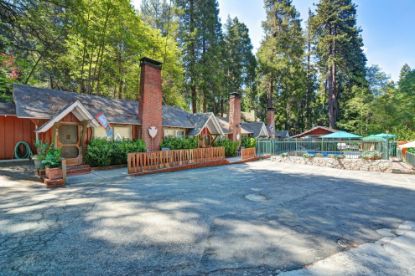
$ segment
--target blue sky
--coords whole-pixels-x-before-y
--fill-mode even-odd
[[[356,0],[354,1],[358,6],[358,24],[363,30],[362,34],[365,46],[364,48],[368,61],[368,65],[377,64],[389,75],[396,81],[399,76],[399,72],[404,63],[408,63],[413,69],[415,65],[415,0]],[[232,17],[236,16],[248,26],[250,34],[255,50],[259,47],[263,34],[261,23],[265,18],[265,13],[263,7],[263,0],[219,0],[220,10],[220,14],[223,24],[229,15]],[[314,9],[313,0],[292,0],[294,4],[304,20],[306,19],[308,8]],[[135,6],[139,7],[140,0],[131,0]]]

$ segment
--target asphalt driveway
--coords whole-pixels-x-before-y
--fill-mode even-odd
[[[350,266],[352,274],[378,273],[388,275],[415,274],[415,176],[364,172],[356,172],[278,163],[266,160],[251,163],[136,177],[128,177],[124,169],[96,172],[86,176],[72,177],[65,188],[47,190],[40,184],[14,174],[0,174],[0,274],[9,275],[18,274],[83,275],[110,274],[183,274],[187,275],[202,274],[277,274],[281,272],[292,274],[332,274]]]

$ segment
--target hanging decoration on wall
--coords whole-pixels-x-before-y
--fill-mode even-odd
[[[149,134],[152,139],[154,139],[156,136],[158,131],[156,127],[153,126],[149,128],[148,131]]]
[[[103,112],[99,112],[95,117],[101,126],[106,130],[106,134],[108,138],[113,138],[113,129],[109,123],[104,113]]]

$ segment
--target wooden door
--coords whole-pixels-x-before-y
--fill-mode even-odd
[[[58,148],[60,148],[62,153],[62,157],[66,159],[68,166],[74,165],[78,165],[82,164],[82,154],[80,136],[81,126],[77,124],[61,124],[58,128],[58,135],[57,144]]]

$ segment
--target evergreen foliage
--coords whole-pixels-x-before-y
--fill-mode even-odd
[[[131,141],[127,140],[119,141],[115,141],[103,139],[94,139],[89,142],[86,153],[85,158],[86,163],[92,166],[100,166],[119,165],[127,163],[127,154],[134,152],[143,152],[147,149],[143,140],[137,140]]]
[[[276,113],[275,121],[278,129],[299,130],[304,129],[304,106],[301,100],[304,96],[306,83],[306,74],[304,64],[304,46],[305,42],[301,26],[301,22],[299,14],[293,5],[290,0],[278,1],[280,0],[264,0],[267,17],[263,24],[265,34],[265,38],[262,42],[257,54],[259,66],[259,74],[258,78],[260,89],[263,94],[260,107],[264,116],[267,107],[275,107]]]
[[[267,20],[263,21],[264,38],[255,57],[247,26],[237,18],[228,18],[223,27],[220,21],[218,0],[143,0],[139,11],[135,11],[129,0],[55,0],[51,1],[31,0],[0,1],[0,101],[12,101],[12,83],[19,83],[125,99],[136,99],[139,89],[139,59],[145,55],[163,62],[163,87],[164,103],[199,112],[211,111],[221,115],[227,113],[229,93],[239,91],[243,96],[242,107],[244,111],[255,110],[258,117],[264,121],[267,107],[275,108],[276,129],[284,129],[296,134],[317,125],[324,125],[365,135],[382,132],[398,133],[398,139],[415,139],[415,70],[408,65],[403,65],[399,81],[395,83],[377,66],[367,66],[360,29],[356,22],[357,10],[353,0],[318,0],[314,13],[310,11],[304,30],[298,13],[291,0],[263,0]]]
[[[214,146],[217,147],[224,147],[225,151],[225,156],[228,157],[233,157],[237,155],[239,144],[237,141],[232,141],[228,139],[219,139],[214,142]]]
[[[193,149],[198,148],[198,138],[196,137],[181,138],[177,137],[165,137],[162,142],[160,147],[163,148],[167,148],[171,150],[189,149]]]

